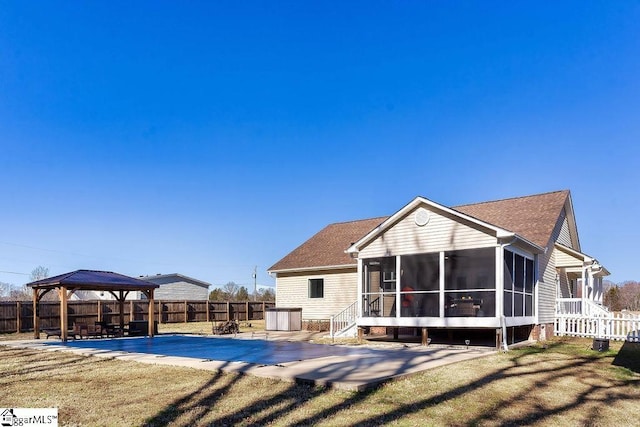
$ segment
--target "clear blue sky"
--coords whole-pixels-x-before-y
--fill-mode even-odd
[[[0,281],[22,284],[37,265],[48,267],[51,275],[82,268],[109,270],[131,275],[178,272],[219,285],[230,281],[251,286],[253,267],[258,266],[258,284],[274,285],[265,270],[328,223],[393,214],[418,194],[448,206],[564,189],[571,189],[583,251],[598,258],[612,273],[611,281],[638,280],[640,183],[640,5],[637,1],[567,2],[300,2],[113,2],[0,2]]]

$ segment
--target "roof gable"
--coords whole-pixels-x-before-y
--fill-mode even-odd
[[[568,190],[564,190],[550,193],[465,205],[453,207],[458,211],[511,231],[542,247],[547,246],[560,217],[565,204],[570,200],[570,194]]]
[[[493,233],[498,237],[505,237],[515,235],[525,242],[541,248],[547,248],[564,208],[570,221],[569,225],[577,239],[577,235],[569,191],[564,190],[548,193],[458,206],[451,208],[433,202],[423,197],[418,197],[390,217],[381,217],[363,220],[332,224],[326,227],[268,269],[273,272],[293,270],[315,269],[321,267],[355,266],[357,261],[344,252],[356,243],[363,244],[369,241],[423,203],[446,212]]]
[[[357,252],[370,243],[375,239],[393,227],[400,221],[420,207],[425,207],[431,211],[438,212],[455,219],[455,221],[467,224],[474,228],[478,229],[499,239],[518,237],[512,232],[472,216],[467,215],[463,213],[434,202],[423,197],[416,197],[415,199],[386,220],[373,230],[348,248],[347,252]],[[532,247],[531,242],[524,242]]]

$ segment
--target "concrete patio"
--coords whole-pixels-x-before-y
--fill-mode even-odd
[[[346,346],[356,351],[345,355],[318,357],[271,365],[206,359],[195,357],[182,357],[133,352],[113,351],[96,348],[75,348],[52,342],[45,343],[41,340],[24,340],[20,341],[4,341],[2,345],[46,351],[66,351],[83,355],[161,365],[181,366],[205,370],[248,374],[257,376],[357,391],[365,390],[392,379],[400,378],[437,367],[494,354],[496,349],[487,347],[441,346],[431,345],[427,347],[418,345],[397,343],[391,344]],[[259,333],[253,335],[253,339],[264,339],[282,341],[309,341],[322,335],[318,333],[298,332],[271,332],[266,335]],[[314,344],[321,346],[328,346],[324,349],[331,353],[331,347],[341,347],[335,350],[343,350],[345,346],[338,345]],[[239,334],[237,338],[251,339],[251,334]],[[233,337],[217,337],[222,340],[233,340]]]

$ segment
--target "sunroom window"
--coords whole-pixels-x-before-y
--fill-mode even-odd
[[[395,304],[397,280],[396,273],[396,257],[384,257],[382,258],[368,259],[363,262],[363,315],[367,317],[396,317],[396,304]]]
[[[439,317],[439,253],[424,254],[405,256],[401,256],[401,287],[400,291],[401,303],[401,317]]]
[[[450,251],[445,253],[445,317],[495,317],[495,248],[477,249]]]
[[[505,316],[509,317],[534,316],[534,296],[535,274],[535,263],[533,259],[521,255],[505,249],[504,254],[504,308],[503,312]]]

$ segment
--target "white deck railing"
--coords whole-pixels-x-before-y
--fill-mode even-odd
[[[624,340],[634,342],[640,342],[640,317],[630,314],[608,313],[607,317],[603,316],[595,317],[578,316],[571,314],[560,314],[556,315],[555,329],[555,334],[559,336],[575,336],[595,338],[603,338],[617,340]]]
[[[598,304],[593,301],[579,298],[558,298],[556,301],[556,315],[568,315],[592,317],[607,317],[611,314],[608,309]]]
[[[355,323],[357,316],[357,300],[339,313],[331,317],[330,322],[330,337],[332,338],[336,336],[339,332],[350,327]]]

